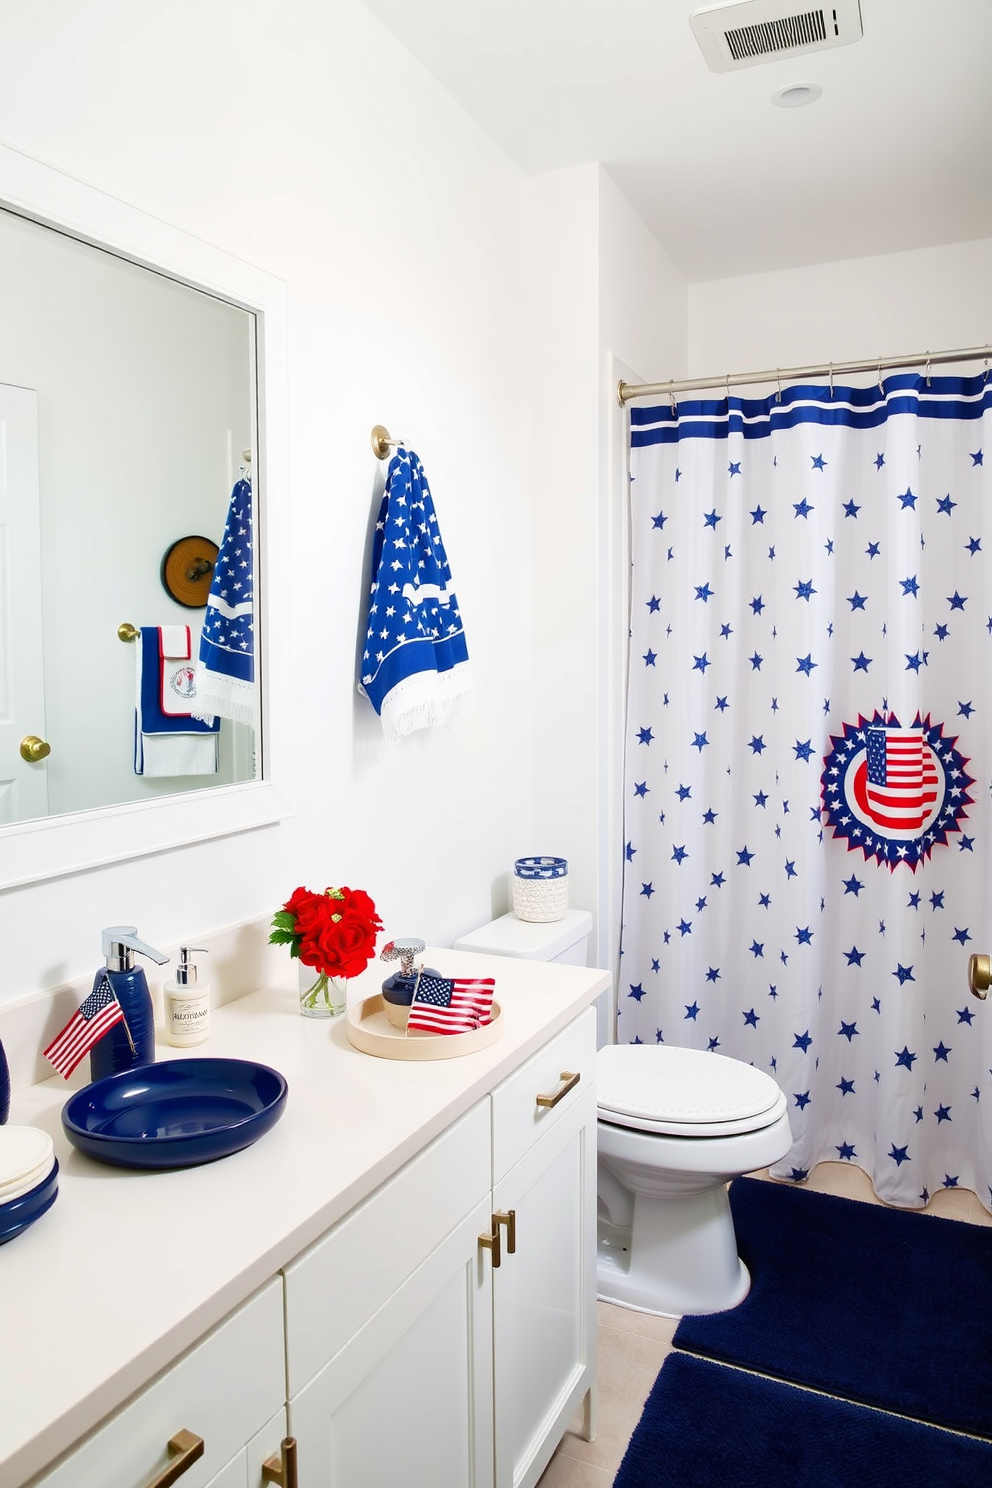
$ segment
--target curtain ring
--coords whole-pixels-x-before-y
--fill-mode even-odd
[[[834,375],[832,361],[829,364],[829,396],[832,401],[834,394]]]
[[[926,354],[925,375],[926,381],[928,388],[931,384],[931,363],[929,350]]]
[[[983,381],[987,382],[989,374],[989,347],[987,344],[986,349],[986,354],[984,360],[984,372]]]
[[[878,361],[877,376],[877,385],[880,393],[884,394],[884,390],[882,380],[882,358],[880,354]]]
[[[777,367],[777,383],[778,385],[776,397],[776,402],[780,403],[782,399],[781,369]]]
[[[670,404],[673,417],[677,418],[678,414],[677,402],[674,395],[673,386],[674,380],[670,378],[669,390]]]
[[[730,387],[730,377],[729,372],[726,375],[726,394],[729,408],[729,401],[731,396]]]

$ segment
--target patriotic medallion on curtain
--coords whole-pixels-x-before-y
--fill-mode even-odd
[[[992,1209],[992,1046],[987,1008],[967,992],[968,956],[992,944],[988,873],[992,690],[992,490],[986,458],[992,381],[909,375],[866,389],[793,386],[765,400],[700,401],[631,410],[631,618],[625,780],[624,912],[618,1030],[621,1042],[663,1042],[717,1051],[771,1072],[787,1095],[795,1145],[774,1174],[801,1181],[817,1161],[841,1161],[865,1168],[882,1199],[919,1208],[941,1187],[969,1187]]]

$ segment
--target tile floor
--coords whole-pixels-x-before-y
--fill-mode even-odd
[[[644,1314],[600,1302],[598,1308],[598,1415],[596,1440],[588,1443],[582,1439],[578,1416],[566,1433],[537,1488],[610,1488],[649,1392],[669,1350],[678,1320]],[[824,1163],[817,1166],[804,1186],[821,1191],[867,1202],[877,1202],[866,1173],[846,1163]],[[971,1191],[946,1189],[935,1194],[925,1212],[929,1214],[992,1226],[992,1215],[985,1211]],[[766,1171],[749,1176],[767,1178]]]

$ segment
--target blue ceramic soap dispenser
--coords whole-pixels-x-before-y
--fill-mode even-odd
[[[153,1062],[155,1057],[154,1017],[152,1004],[144,972],[134,961],[134,952],[140,952],[160,965],[167,962],[169,958],[137,938],[136,927],[119,925],[105,928],[102,933],[102,950],[107,963],[98,970],[94,982],[94,992],[106,978],[124,1012],[124,1023],[118,1022],[94,1045],[90,1053],[91,1080],[95,1081],[117,1072]]]

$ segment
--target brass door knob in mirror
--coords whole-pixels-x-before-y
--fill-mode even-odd
[[[980,999],[984,1000],[992,983],[992,957],[986,954],[972,954],[969,959],[968,972],[968,981],[970,993]]]
[[[19,750],[21,757],[29,763],[38,763],[51,753],[51,745],[35,735],[27,735],[20,743]]]

